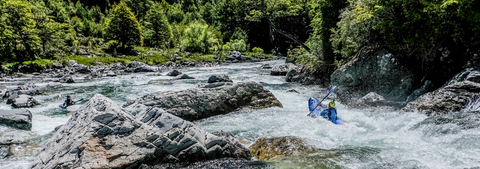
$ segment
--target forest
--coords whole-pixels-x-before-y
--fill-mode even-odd
[[[144,0],[100,0],[96,1],[46,0],[0,0],[0,61],[3,69],[20,64],[35,64],[39,66],[47,67],[54,62],[67,63],[69,59],[85,60],[84,64],[93,64],[98,60],[107,64],[119,61],[125,62],[136,60],[151,64],[163,64],[167,61],[175,61],[175,54],[179,52],[187,59],[198,61],[220,61],[232,51],[239,51],[250,57],[268,57],[280,55],[287,56],[297,63],[306,65],[307,70],[313,70],[322,65],[342,65],[364,46],[381,47],[398,54],[399,60],[409,62],[414,71],[434,71],[448,66],[459,67],[475,58],[472,53],[479,51],[480,17],[480,2],[473,0],[164,0],[160,1]],[[95,57],[81,56],[91,54]]]

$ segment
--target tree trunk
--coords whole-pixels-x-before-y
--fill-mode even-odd
[[[282,35],[290,39],[307,50],[309,53],[310,51],[309,47],[308,47],[304,44],[305,43],[297,39],[290,34],[276,27],[274,23],[268,18],[267,19],[271,27],[276,31]]]

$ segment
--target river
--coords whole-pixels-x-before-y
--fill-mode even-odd
[[[33,122],[32,131],[19,131],[0,125],[0,137],[15,137],[25,139],[31,144],[44,145],[54,128],[63,124],[71,117],[62,109],[58,108],[65,98],[56,99],[56,95],[71,95],[74,100],[82,98],[86,101],[96,93],[100,93],[113,100],[119,105],[147,94],[159,91],[182,90],[195,87],[206,82],[211,74],[226,73],[235,83],[250,81],[262,82],[266,88],[272,92],[283,105],[283,109],[277,107],[258,110],[245,109],[227,114],[212,117],[194,122],[201,128],[209,132],[224,131],[239,139],[247,141],[253,144],[258,138],[267,136],[271,137],[294,136],[302,138],[319,149],[330,150],[332,154],[315,153],[288,159],[269,161],[269,165],[274,168],[430,168],[434,169],[445,168],[467,168],[480,166],[480,131],[478,127],[463,130],[454,124],[436,124],[420,113],[405,113],[389,109],[349,109],[337,101],[337,107],[339,114],[346,124],[342,126],[335,125],[321,118],[313,118],[307,117],[308,111],[307,105],[309,97],[323,98],[329,90],[318,86],[305,86],[294,83],[286,83],[283,76],[270,76],[269,71],[256,68],[265,63],[276,65],[283,64],[284,60],[255,63],[241,63],[204,68],[190,68],[180,70],[188,75],[195,77],[200,80],[188,80],[172,82],[149,84],[150,80],[170,78],[165,76],[149,76],[145,73],[90,80],[83,80],[79,79],[79,83],[70,84],[50,83],[37,83],[38,88],[47,94],[34,97],[42,104],[30,110],[33,115]],[[35,158],[40,148],[30,147],[17,147],[18,155],[9,157],[0,161],[0,168],[28,168],[30,163]],[[8,105],[1,103],[0,109],[11,109]],[[335,98],[335,93],[325,100],[329,101]],[[299,92],[285,92],[289,89],[294,89]],[[4,83],[9,86],[14,84]]]

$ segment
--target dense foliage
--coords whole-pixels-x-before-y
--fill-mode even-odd
[[[127,50],[124,54],[138,53],[128,51],[134,49],[150,49],[139,51],[141,56],[125,56],[133,60],[144,60],[150,63],[162,63],[168,60],[174,61],[176,52],[193,52],[192,57],[223,58],[232,51],[251,52],[248,56],[263,57],[263,53],[289,55],[292,61],[303,64],[310,70],[322,65],[343,64],[364,46],[380,46],[398,54],[400,61],[404,61],[418,72],[426,72],[453,67],[447,71],[454,71],[473,58],[467,54],[480,49],[480,2],[473,0],[404,0],[400,1],[384,0],[155,0],[101,0],[97,1],[45,0],[0,0],[0,62],[8,63],[42,59],[57,60],[95,53],[100,53],[104,56],[112,56],[118,47]],[[149,58],[142,54],[152,49],[165,49],[164,58]],[[209,57],[215,55],[219,57]]]

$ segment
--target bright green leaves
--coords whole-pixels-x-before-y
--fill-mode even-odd
[[[198,52],[207,53],[211,47],[215,45],[219,46],[218,42],[219,42],[217,38],[213,32],[209,27],[208,25],[195,22],[196,23],[192,23],[185,29],[181,43],[184,50],[192,52]]]
[[[108,42],[108,40],[115,40],[120,43],[124,47],[133,47],[134,45],[138,45],[142,43],[143,38],[141,34],[142,34],[142,30],[138,21],[135,16],[125,2],[121,1],[121,2],[114,6],[109,14],[108,19],[106,23],[106,33],[105,38]]]
[[[4,28],[9,30],[4,30],[4,34],[8,37],[4,39],[8,46],[13,47],[13,50],[16,56],[22,58],[16,58],[20,60],[34,59],[34,54],[33,50],[40,44],[40,39],[38,36],[38,31],[35,29],[36,25],[33,14],[31,11],[31,7],[30,3],[24,0],[7,0],[3,8],[2,15],[2,21],[4,21]]]
[[[147,12],[146,16],[146,20],[145,24],[146,30],[144,30],[145,40],[147,44],[146,45],[163,47],[168,46],[168,44],[173,35],[172,32],[171,27],[166,16],[165,17],[164,11],[161,4],[159,3],[155,3],[151,9]]]

